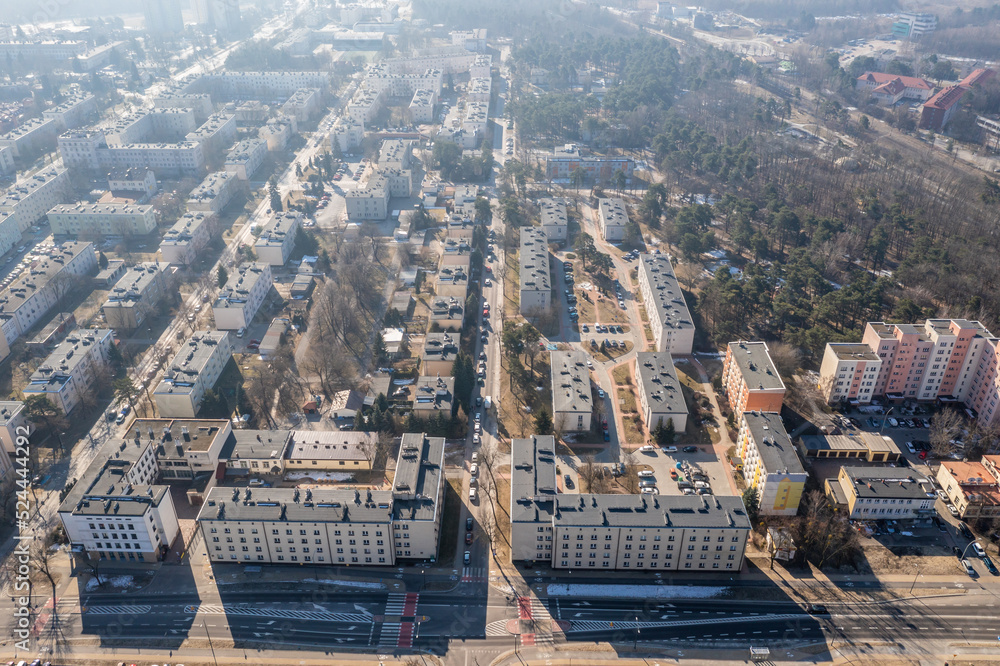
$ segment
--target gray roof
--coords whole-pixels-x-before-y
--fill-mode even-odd
[[[363,431],[345,431],[335,430],[329,431],[298,430],[292,431],[291,445],[288,449],[286,457],[291,460],[368,460],[365,446],[373,443],[378,438],[375,433]]]
[[[230,424],[225,420],[181,419],[162,418],[158,419],[136,419],[124,436],[125,441],[134,444],[144,441],[151,442],[158,458],[184,458],[186,451],[200,452],[209,450],[223,431]]]
[[[391,523],[393,494],[389,491],[375,491],[345,488],[300,490],[295,488],[228,488],[216,487],[210,491],[198,516],[198,521],[244,521],[338,523]]]
[[[785,387],[770,357],[766,343],[741,341],[729,343],[729,349],[733,360],[739,369],[749,390],[784,389]]]
[[[220,292],[212,308],[222,309],[231,307],[243,308],[249,299],[250,294],[260,280],[264,279],[266,272],[270,278],[270,265],[262,261],[241,265],[230,275],[224,287]]]
[[[442,377],[420,376],[413,385],[413,408],[422,411],[433,409],[443,411],[450,415],[454,398],[455,377]]]
[[[58,392],[76,372],[78,366],[85,360],[91,360],[91,354],[98,344],[112,336],[111,329],[80,329],[70,333],[46,358],[32,374],[24,390],[31,393],[42,391],[49,392],[48,387]]]
[[[566,203],[561,199],[546,198],[539,201],[540,214],[542,227],[553,226],[568,226],[568,219]]]
[[[688,410],[671,356],[668,352],[638,352],[636,358],[636,365],[638,381],[642,384],[651,412],[660,414],[664,413],[687,414]]]
[[[525,291],[547,291],[551,290],[550,279],[549,254],[546,234],[541,228],[531,227],[522,227],[520,234],[520,249],[519,262],[520,290]]]
[[[397,460],[392,493],[395,498],[393,515],[396,520],[435,520],[442,508],[442,493],[444,477],[444,454],[445,442],[444,438],[430,437],[420,433],[408,433],[403,435]]]
[[[578,495],[560,495],[556,497],[555,525],[588,527],[596,526],[646,528],[659,527],[672,528],[725,528],[750,529],[750,524],[741,499],[737,496],[612,495],[582,494]]]
[[[861,343],[827,343],[827,347],[834,353],[839,360],[852,360],[877,361],[881,359],[867,344]]]
[[[126,480],[133,465],[145,454],[149,444],[137,445],[120,440],[113,440],[105,444],[60,506],[58,512],[82,515],[129,517],[142,516],[150,506],[157,506],[169,490],[167,485],[132,485]]]
[[[128,269],[112,289],[103,307],[132,307],[142,301],[146,291],[169,269],[170,264],[166,262],[143,262]]]
[[[549,522],[552,516],[557,489],[556,481],[555,440],[553,435],[511,440],[511,475],[510,490],[512,522]]]
[[[769,473],[777,473],[783,471],[790,474],[805,474],[800,460],[781,420],[780,415],[776,413],[744,412],[742,418],[746,420],[750,432],[756,445],[764,470]]]
[[[278,213],[267,224],[255,243],[255,247],[281,246],[289,239],[294,240],[294,235],[302,217],[301,213],[293,211]]]
[[[214,216],[213,212],[186,212],[164,235],[161,241],[161,245],[178,245],[190,242],[195,231]]]
[[[193,385],[220,345],[231,354],[231,346],[228,339],[228,334],[224,331],[198,331],[193,334],[180,349],[171,364],[165,372],[162,380],[154,393],[173,393],[182,394],[190,392]]]
[[[668,256],[663,254],[655,255],[641,253],[639,270],[649,285],[653,296],[651,316],[655,316],[656,320],[665,326],[679,330],[693,328],[692,319],[678,282],[676,278]]]
[[[552,351],[550,363],[552,380],[552,391],[553,413],[570,412],[590,413],[593,408],[593,400],[591,390],[589,374],[586,364],[588,356],[584,351]]]
[[[425,361],[454,361],[457,357],[458,350],[458,345],[460,338],[459,334],[443,332],[445,333],[426,333],[422,359]]]
[[[628,217],[624,201],[619,198],[607,198],[599,200],[599,211],[601,219],[606,227],[624,227],[628,222]]]
[[[273,431],[251,430],[232,430],[219,455],[220,460],[230,461],[244,459],[258,460],[265,459],[280,460],[284,458],[292,436],[292,432],[285,430]]]
[[[64,243],[47,257],[40,260],[24,274],[9,285],[7,289],[0,293],[0,318],[9,318],[29,299],[42,289],[69,264],[85,252],[95,253],[93,243],[78,241],[69,241]]]
[[[934,496],[920,484],[922,483],[926,486],[930,483],[926,477],[908,468],[894,467],[841,467],[841,473],[854,487],[856,495],[861,498],[927,499]]]

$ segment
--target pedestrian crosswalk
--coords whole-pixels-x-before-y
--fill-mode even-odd
[[[503,636],[510,637],[510,633],[508,630],[508,624],[507,620],[499,620],[487,624],[485,634],[489,637],[496,637]]]
[[[466,583],[477,583],[486,582],[490,580],[488,568],[484,567],[463,567],[462,573],[461,582]]]
[[[386,601],[385,614],[379,637],[379,645],[406,648],[412,647],[416,631],[415,619],[419,596],[415,593],[390,593]]]
[[[281,619],[312,620],[316,621],[366,624],[372,622],[372,618],[369,614],[351,613],[341,613],[310,610],[300,610],[243,605],[222,605],[204,604],[196,606],[187,606],[187,612],[214,615],[241,616],[248,616]],[[99,608],[114,608],[112,607],[98,607],[87,611],[91,612]]]
[[[111,605],[107,606],[89,606],[85,608],[85,613],[95,615],[121,615],[125,616],[134,615],[143,615],[148,614],[151,610],[150,605]]]

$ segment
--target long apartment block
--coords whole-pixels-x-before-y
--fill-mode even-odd
[[[593,570],[741,571],[751,524],[739,497],[576,494],[561,494],[556,491],[555,441],[553,436],[533,436],[528,438],[512,440],[511,452],[510,537],[512,561],[549,562],[554,569]]]
[[[23,390],[25,397],[37,395],[46,398],[65,414],[70,414],[79,403],[85,393],[96,391],[94,383],[98,378],[98,371],[109,363],[111,347],[114,343],[111,329],[80,329],[67,336],[32,374]]]
[[[67,235],[105,235],[126,237],[145,235],[156,229],[156,209],[150,205],[121,204],[117,203],[80,203],[73,204],[58,204],[48,211],[48,218],[54,234]]]
[[[668,352],[673,355],[688,355],[692,353],[694,338],[694,327],[691,315],[668,256],[664,254],[641,254],[639,258],[638,282],[653,333],[655,350]]]
[[[225,331],[198,331],[186,340],[165,372],[162,380],[153,394],[160,417],[173,417],[194,418],[199,410],[205,392],[213,387],[231,358],[233,351],[228,335]]]
[[[111,290],[102,308],[108,326],[114,329],[126,332],[135,330],[147,320],[167,294],[169,262],[143,262],[128,269]]]
[[[563,432],[576,432],[590,430],[593,410],[593,398],[589,372],[586,362],[590,356],[583,351],[551,351],[550,355],[552,406],[552,416],[554,427]]]
[[[215,319],[216,328],[220,330],[236,330],[249,326],[266,297],[273,283],[271,268],[267,262],[255,262],[240,266],[230,275],[227,282],[221,290],[213,306],[213,315]]]
[[[275,214],[264,226],[263,230],[254,245],[254,249],[260,262],[266,263],[272,266],[283,266],[288,260],[294,249],[297,233],[300,227],[302,219],[302,213],[294,211],[288,211]]]
[[[995,424],[1000,418],[1000,342],[980,322],[961,319],[930,319],[922,324],[887,324],[880,322],[867,323],[862,343],[827,343],[820,371],[820,388],[831,402],[846,401],[867,405],[875,397],[894,400],[962,402],[984,424]]]
[[[544,229],[533,227],[521,227],[520,234],[519,276],[520,279],[519,302],[520,312],[526,315],[543,313],[551,308],[551,292],[550,261],[547,238]]]
[[[676,432],[684,433],[687,424],[688,410],[681,386],[670,354],[665,352],[639,352],[636,356],[635,367],[637,380],[638,397],[643,418],[647,428],[651,431],[672,421]]]

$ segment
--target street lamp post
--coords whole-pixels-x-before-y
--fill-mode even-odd
[[[638,623],[638,618],[636,614],[635,619],[635,633],[634,638],[633,651],[637,651],[637,643],[640,631]]]
[[[889,409],[883,417],[879,432],[880,436],[884,429],[887,420],[892,411],[894,410],[895,406],[894,406],[889,408]]]
[[[206,632],[206,636],[207,636],[215,665],[218,666],[218,664],[214,649],[209,632],[207,628],[207,625],[203,619],[202,623],[204,628]]]

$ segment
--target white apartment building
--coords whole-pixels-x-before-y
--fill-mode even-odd
[[[125,192],[139,192],[145,200],[155,195],[158,190],[155,173],[147,168],[127,169],[112,169],[108,174],[108,188],[112,193]]]
[[[852,401],[858,404],[869,404],[876,391],[877,382],[882,364],[882,360],[868,345],[861,343],[827,343],[822,360],[820,372],[820,390],[829,403],[844,401]]]
[[[668,421],[672,420],[676,433],[685,433],[688,414],[688,408],[670,354],[666,352],[638,352],[636,358],[635,365],[640,411],[648,430],[651,431],[661,425],[666,426]]]
[[[316,114],[321,110],[322,102],[322,92],[317,88],[302,88],[294,92],[281,107],[281,113],[292,118],[299,122],[307,122]]]
[[[376,172],[369,179],[365,186],[344,193],[348,219],[352,221],[365,220],[382,220],[387,217],[390,196],[388,178],[383,174]]]
[[[542,229],[535,227],[521,227],[520,234],[519,275],[520,279],[519,302],[519,311],[525,315],[536,315],[551,309],[551,292],[550,261],[547,236]]]
[[[156,229],[156,209],[150,205],[121,204],[117,203],[87,203],[79,202],[75,204],[58,204],[48,211],[48,217],[53,233],[59,235],[96,235],[139,236],[148,234]]]
[[[241,265],[229,277],[212,307],[217,330],[236,330],[249,326],[266,297],[272,285],[272,277],[270,264],[262,262]]]
[[[566,243],[568,232],[568,215],[565,201],[561,199],[546,198],[539,201],[539,205],[541,221],[541,226],[550,242]]]
[[[52,207],[68,198],[70,189],[68,170],[57,163],[27,178],[19,179],[0,200],[0,212],[16,212],[16,218],[21,233],[44,217]]]
[[[409,115],[411,120],[416,123],[430,123],[434,122],[435,116],[434,112],[437,101],[437,93],[435,90],[426,88],[419,88],[414,93],[408,108]]]
[[[736,448],[743,465],[743,475],[748,485],[757,489],[759,500],[758,512],[762,515],[777,515],[792,516],[796,515],[808,475],[804,469],[794,446],[785,429],[779,413],[746,411],[740,416],[739,429]]]
[[[3,448],[0,452],[0,458],[4,458],[9,462],[9,456],[16,453],[18,437],[26,437],[34,429],[27,416],[23,402],[10,400],[12,401],[0,401],[0,444]]]
[[[272,152],[283,151],[295,133],[296,123],[293,118],[286,116],[281,116],[268,120],[258,131],[258,138],[266,142],[268,150]]]
[[[578,432],[590,430],[593,410],[593,398],[589,372],[586,363],[588,355],[581,351],[551,351],[550,355],[552,406],[552,418],[554,427],[561,432]]]
[[[248,181],[262,164],[268,152],[267,142],[259,139],[248,139],[238,143],[230,150],[225,163],[225,171],[234,173],[244,181]]]
[[[857,467],[843,466],[836,479],[826,479],[828,495],[832,494],[829,488],[836,483],[840,491],[837,495],[845,498],[850,520],[901,520],[928,519],[936,513],[934,506],[937,499],[932,482],[911,468],[903,467]]]
[[[9,146],[0,146],[0,174],[5,175],[15,172],[15,167],[14,158],[15,156],[13,147]]]
[[[220,112],[212,115],[199,127],[185,135],[185,141],[201,143],[203,152],[207,154],[213,155],[232,145],[237,135],[237,126],[235,114]]]
[[[213,105],[210,94],[204,93],[184,93],[168,91],[164,91],[152,98],[153,108],[160,109],[172,108],[191,109],[198,119],[205,119],[213,113]]]
[[[329,74],[317,71],[277,71],[255,72],[226,72],[203,76],[194,83],[194,87],[203,86],[220,96],[231,99],[239,99],[260,98],[269,100],[286,99],[300,89],[313,88],[324,92],[329,86]]]
[[[346,153],[352,151],[360,146],[365,134],[365,126],[363,121],[359,121],[350,116],[345,116],[336,120],[330,133],[330,147],[331,151],[336,142],[341,152]]]
[[[380,566],[392,566],[403,560],[436,560],[443,508],[444,468],[444,440],[413,433],[403,435],[392,490],[374,490],[359,488],[316,489],[272,488],[216,488],[211,490],[197,519],[212,561],[221,562]]]
[[[360,86],[347,105],[346,116],[355,124],[364,126],[372,123],[384,105],[387,94],[384,89],[373,89],[366,83]]]
[[[46,398],[65,414],[70,414],[79,403],[84,394],[96,390],[93,385],[97,377],[98,370],[109,363],[111,347],[114,343],[112,329],[78,329],[67,336],[31,375],[23,391],[25,397],[39,395]]]
[[[3,341],[0,345],[0,360],[9,354],[9,346],[39,322],[80,280],[73,279],[97,273],[97,257],[93,243],[86,242],[66,242],[46,257],[40,260],[11,284],[0,295],[0,327],[3,333]]]
[[[668,352],[673,355],[688,355],[692,353],[694,338],[694,327],[690,313],[675,275],[668,256],[664,254],[641,254],[639,259],[638,282],[653,333],[655,350]]]
[[[491,78],[492,55],[485,53],[478,53],[469,68],[470,78]]]
[[[143,262],[129,268],[109,293],[108,298],[102,308],[108,326],[116,330],[128,332],[137,329],[155,309],[168,292],[167,274],[171,265],[167,262]]]
[[[193,109],[184,108],[170,108],[158,109],[154,108],[135,112],[111,123],[103,130],[108,146],[120,146],[161,141],[170,142],[179,141],[198,127]]]
[[[62,41],[49,40],[45,41],[0,41],[0,59],[9,56],[16,61],[21,58],[28,62],[40,60],[45,61],[63,61],[73,59],[86,51],[86,43],[81,41]]]
[[[79,169],[98,170],[101,166],[98,156],[100,151],[107,148],[107,143],[103,130],[92,130],[76,129],[65,132],[58,137],[57,144],[58,150],[63,163],[68,168]]]
[[[487,29],[483,28],[469,30],[455,31],[450,32],[451,41],[453,46],[461,47],[468,51],[479,52],[486,51]]]
[[[42,118],[56,120],[60,125],[60,132],[82,126],[93,117],[97,115],[98,109],[96,99],[93,95],[87,93],[72,95],[65,99],[58,105],[50,109],[43,111]]]
[[[58,513],[71,548],[94,560],[103,560],[152,563],[161,560],[179,534],[179,526],[169,487],[164,485],[153,485],[159,472],[152,445],[148,442],[140,444],[113,439],[105,445],[59,507]]]
[[[466,112],[462,122],[461,129],[468,140],[460,144],[463,148],[470,149],[478,148],[485,137],[488,123],[488,103],[480,102],[468,102]]]
[[[491,78],[471,78],[467,86],[466,96],[470,102],[477,102],[489,105],[491,98],[491,92],[492,82]]]
[[[205,392],[213,387],[232,356],[233,350],[227,333],[223,331],[200,331],[194,333],[183,345],[171,364],[164,373],[163,379],[154,391],[153,395],[160,417],[179,417],[194,418],[199,410]]]
[[[284,266],[294,249],[297,234],[303,217],[301,212],[293,211],[287,211],[274,214],[271,220],[264,225],[264,229],[254,244],[254,249],[259,260],[272,266]]]
[[[553,569],[591,570],[741,571],[751,524],[739,496],[558,494],[556,485],[555,442],[551,435],[512,440],[511,455],[511,560],[549,563]]]
[[[471,66],[476,62],[477,53],[467,51],[463,48],[450,48],[434,52],[416,55],[409,57],[392,58],[384,61],[389,74],[411,74],[422,73],[429,69],[439,70],[444,74],[460,74],[468,72]]]
[[[188,265],[193,262],[202,248],[207,244],[211,237],[213,224],[215,217],[214,213],[200,212],[187,212],[164,235],[158,248],[162,259],[168,263]]]
[[[379,153],[377,164],[380,169],[395,169],[402,170],[409,169],[412,161],[412,151],[413,141],[408,139],[388,139],[383,141]]]
[[[182,141],[177,143],[141,143],[117,145],[98,149],[96,159],[100,168],[108,169],[117,168],[148,168],[159,174],[197,174],[205,167],[205,156],[201,143]]]
[[[221,212],[237,194],[245,188],[245,181],[239,178],[235,173],[227,171],[219,171],[208,174],[204,180],[190,193],[187,203],[188,211],[197,211],[208,212],[217,214]]]
[[[599,203],[599,223],[602,236],[607,242],[618,242],[623,240],[626,227],[629,221],[626,206],[622,199],[613,198],[609,199],[601,199]]]
[[[60,132],[60,122],[56,119],[34,118],[7,132],[0,135],[0,147],[10,147],[13,151],[14,157],[28,157],[32,152],[44,149],[55,140]]]

